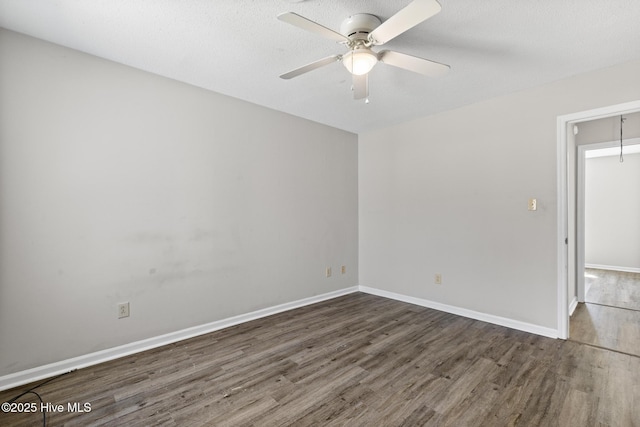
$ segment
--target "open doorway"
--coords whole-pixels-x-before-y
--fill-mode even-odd
[[[640,356],[640,292],[640,195],[640,113],[623,115],[625,121],[622,151],[620,141],[594,142],[606,138],[612,130],[618,135],[620,128],[620,116],[582,123],[576,127],[580,131],[576,137],[577,152],[576,231],[576,263],[577,305],[570,319],[569,339],[621,352]]]
[[[569,336],[569,316],[571,311],[578,303],[578,250],[577,221],[577,181],[578,177],[577,166],[578,151],[574,131],[574,125],[595,120],[640,112],[640,100],[581,112],[557,117],[557,140],[558,154],[557,158],[558,186],[558,231],[557,248],[558,260],[557,303],[558,337],[566,340]]]
[[[639,136],[623,139],[624,146],[622,152],[618,141],[591,143],[588,135],[585,142],[577,145],[576,235],[576,249],[577,263],[576,267],[577,291],[578,302],[585,302],[586,286],[584,271],[585,265],[598,269],[633,272],[640,272],[640,198],[639,164],[640,158],[640,112],[626,117],[635,120],[634,127],[629,130]],[[589,122],[582,126],[587,132],[590,125],[596,122]]]

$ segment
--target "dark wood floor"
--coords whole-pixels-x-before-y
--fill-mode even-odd
[[[91,403],[91,413],[49,413],[47,425],[118,426],[286,426],[513,426],[640,426],[640,358],[573,342],[550,339],[367,294],[357,293],[266,318],[74,372],[36,389],[45,402],[65,405],[69,402]],[[0,414],[0,426],[33,426],[41,422],[41,414]],[[0,393],[1,403],[30,387],[26,386]],[[19,401],[36,402],[36,397],[28,394]]]
[[[640,274],[592,269],[586,269],[585,281],[589,285],[584,304],[579,304],[570,320],[570,339],[580,342],[640,356]]]

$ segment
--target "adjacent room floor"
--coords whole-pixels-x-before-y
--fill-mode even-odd
[[[575,341],[605,348],[633,355],[640,356],[640,274],[596,269],[587,269],[585,276],[586,291],[584,304],[579,304],[571,318],[570,325],[570,339]]]
[[[640,380],[640,358],[571,341],[551,339],[368,294],[356,293],[265,318],[77,371],[51,381],[35,390],[45,402],[65,405],[65,410],[47,414],[48,425],[171,426],[402,426],[630,426],[640,420],[640,405],[637,405]],[[0,413],[0,426],[32,426],[41,423],[42,413]],[[2,403],[28,389],[30,385],[0,393]],[[66,405],[90,403],[90,412],[69,412]],[[18,401],[39,403],[37,395],[27,394]]]

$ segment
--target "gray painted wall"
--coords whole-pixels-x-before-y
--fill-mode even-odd
[[[0,357],[0,375],[7,374],[295,300],[357,285],[357,136],[7,31],[0,30]],[[131,317],[118,321],[115,308],[122,300],[131,302]],[[333,277],[325,278],[325,266],[333,266]],[[347,265],[347,275],[338,274],[340,265]]]
[[[557,116],[640,99],[640,61],[577,76],[546,85],[380,130],[359,135],[359,251],[360,285],[508,318],[548,328],[557,328],[558,212],[557,153]],[[528,212],[526,201],[537,197],[538,211]],[[434,285],[434,273],[442,273],[442,285]]]

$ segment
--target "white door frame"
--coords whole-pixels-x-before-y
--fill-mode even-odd
[[[557,118],[557,260],[557,318],[558,338],[565,339],[569,338],[569,326],[568,273],[569,269],[576,271],[576,259],[570,260],[568,256],[568,245],[576,245],[576,241],[567,243],[569,226],[576,226],[576,218],[569,218],[568,181],[568,168],[567,161],[569,150],[576,150],[574,144],[570,147],[568,143],[568,127],[577,123],[636,112],[640,112],[640,100],[559,116]]]

